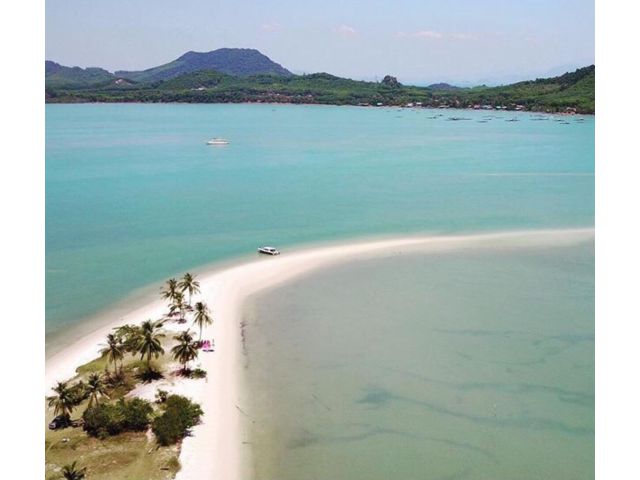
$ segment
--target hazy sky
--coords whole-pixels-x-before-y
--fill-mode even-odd
[[[254,47],[295,73],[323,71],[356,79],[376,79],[390,73],[406,83],[427,83],[445,81],[461,83],[498,82],[527,78],[594,63],[594,0],[241,0],[111,0],[103,2],[80,0],[46,0],[46,58],[65,65],[100,66],[109,70],[147,68],[171,61],[187,51],[208,51],[223,47]]]

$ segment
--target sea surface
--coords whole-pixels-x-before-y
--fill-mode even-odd
[[[154,295],[164,279],[207,265],[252,258],[258,245],[272,244],[286,250],[307,244],[422,233],[453,234],[594,226],[594,118],[550,116],[522,113],[414,109],[271,105],[85,104],[46,106],[46,328],[48,349],[96,322],[118,314],[118,306]],[[246,445],[257,480],[516,479],[565,480],[594,478],[594,255],[592,242],[580,245],[452,251],[447,253],[394,256],[334,266],[251,298],[244,310],[247,395],[241,408],[251,419]],[[225,148],[204,145],[213,136],[230,140]]]
[[[86,104],[46,106],[46,321],[47,345],[128,298],[156,292],[159,282],[192,268],[254,254],[257,245],[272,244],[285,249],[294,245],[374,236],[424,232],[447,233],[594,225],[594,117],[557,117],[510,113],[415,109],[272,105]],[[204,143],[213,136],[229,139],[227,147],[210,147]],[[450,116],[469,119],[450,122]]]
[[[580,480],[594,478],[594,261],[593,242],[571,247],[473,249],[434,254],[412,254],[344,264],[254,296],[245,308],[246,375],[250,388],[241,409],[250,420],[246,447],[256,479],[409,480],[473,479],[478,480]]]

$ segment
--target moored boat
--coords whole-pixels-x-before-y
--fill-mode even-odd
[[[226,139],[220,138],[214,138],[206,142],[208,146],[209,145],[228,145],[229,143]]]
[[[272,255],[279,255],[280,253],[275,247],[265,246],[258,248],[258,252],[263,254]]]

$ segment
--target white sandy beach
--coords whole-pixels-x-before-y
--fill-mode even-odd
[[[291,253],[285,252],[278,257],[264,257],[235,266],[199,274],[202,293],[193,299],[203,298],[213,311],[214,325],[204,330],[203,338],[215,338],[215,353],[201,353],[198,361],[208,373],[207,380],[178,380],[170,389],[191,397],[202,405],[204,413],[203,421],[183,443],[180,459],[182,467],[176,478],[193,480],[204,479],[236,480],[250,477],[248,462],[242,461],[248,449],[242,437],[244,416],[238,403],[242,385],[242,344],[240,318],[242,304],[247,297],[261,290],[272,287],[314,270],[340,262],[365,258],[398,255],[412,251],[436,252],[460,249],[499,248],[524,248],[528,247],[569,245],[593,240],[595,231],[591,228],[510,232],[460,236],[429,236],[397,238],[312,248]],[[47,360],[45,378],[47,391],[56,381],[74,377],[76,367],[96,357],[106,335],[113,327],[126,323],[139,323],[150,318],[160,318],[166,311],[165,303],[160,300],[136,309],[112,324],[103,326]],[[169,324],[168,328],[182,330],[186,326]],[[145,393],[152,398],[151,391]]]

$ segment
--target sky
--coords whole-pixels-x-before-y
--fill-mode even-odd
[[[257,0],[111,0],[104,2],[81,0],[46,0],[46,59],[70,66],[98,66],[110,70],[139,70],[170,62],[187,51],[208,51],[224,47],[255,48],[295,73],[325,72],[354,79],[377,80],[389,74],[408,84],[426,84],[443,81],[460,85],[497,84],[542,76],[550,76],[594,63],[594,5],[592,0]]]

